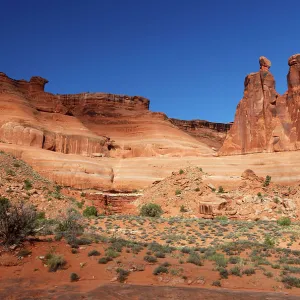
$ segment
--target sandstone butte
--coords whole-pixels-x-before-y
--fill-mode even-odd
[[[288,59],[289,71],[287,77],[288,91],[280,96],[275,89],[275,81],[273,76],[270,71],[271,63],[267,58],[263,57],[259,59],[260,68],[259,72],[249,74],[245,79],[244,86],[244,96],[237,107],[234,123],[227,135],[223,145],[219,151],[219,155],[226,155],[243,154],[261,152],[276,152],[298,150],[300,149],[300,117],[299,113],[300,109],[300,53],[292,56]]]

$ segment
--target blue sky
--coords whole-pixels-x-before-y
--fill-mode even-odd
[[[249,73],[259,70],[258,57],[265,54],[272,62],[272,72],[276,80],[278,93],[284,93],[286,89],[287,61],[289,56],[300,52],[300,34],[299,1],[267,0],[263,1],[215,0],[206,1],[202,0],[91,0],[79,1],[75,0],[27,1],[16,1],[1,1],[1,25],[0,70],[12,78],[29,80],[32,75],[39,75],[49,80],[46,90],[53,93],[104,92],[145,96],[151,100],[151,110],[164,112],[170,117],[185,119],[203,119],[220,122],[232,121],[236,107],[243,94],[244,77]]]

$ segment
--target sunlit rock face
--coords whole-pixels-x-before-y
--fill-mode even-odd
[[[242,154],[260,152],[271,152],[296,150],[300,149],[300,117],[298,108],[300,101],[300,54],[290,56],[288,63],[290,67],[287,79],[288,83],[288,90],[284,95],[279,95],[276,91],[274,78],[270,71],[271,61],[264,57],[259,58],[260,69],[258,72],[249,74],[245,79],[244,97],[240,102],[237,107],[234,123],[227,135],[223,145],[218,154],[225,155]]]

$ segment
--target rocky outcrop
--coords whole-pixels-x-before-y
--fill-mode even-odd
[[[288,75],[288,90],[284,95],[280,96],[275,89],[275,80],[269,70],[271,63],[266,57],[260,57],[259,61],[260,65],[260,71],[256,73],[252,73],[247,76],[245,80],[244,96],[238,105],[233,126],[230,130],[219,152],[220,155],[226,155],[252,153],[259,152],[272,152],[296,150],[300,149],[300,116],[298,112],[300,97],[300,54],[291,56],[288,62],[290,67]]]
[[[225,139],[227,131],[229,131],[231,127],[232,123],[220,123],[210,122],[203,120],[192,120],[188,121],[170,118],[171,123],[189,134],[194,137],[198,140],[205,143],[210,146],[215,148],[218,150],[222,145]]]

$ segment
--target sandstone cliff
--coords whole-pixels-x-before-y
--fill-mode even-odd
[[[23,146],[29,146],[69,154],[77,154],[85,156],[96,157],[106,156],[111,157],[119,157],[158,156],[162,155],[181,156],[209,154],[213,153],[210,147],[187,134],[171,124],[166,115],[162,113],[154,113],[149,110],[149,100],[143,97],[137,96],[117,95],[105,93],[88,93],[61,95],[55,95],[44,91],[47,80],[41,77],[34,76],[29,81],[12,79],[0,72],[0,142]]]
[[[221,155],[228,155],[261,152],[270,152],[300,150],[300,117],[299,113],[300,93],[300,53],[289,58],[288,63],[290,68],[287,79],[288,81],[288,90],[284,95],[280,96],[275,89],[275,81],[270,71],[271,63],[267,58],[263,57],[259,58],[260,68],[259,72],[249,74],[245,79],[244,87],[244,96],[238,105],[233,125],[228,133],[223,145],[218,153]]]
[[[211,122],[203,120],[191,120],[189,121],[170,118],[169,120],[175,125],[182,130],[188,133],[195,138],[201,142],[205,143],[211,147],[214,147],[217,151],[221,147],[225,139],[227,131],[229,131],[232,124],[230,123],[219,123]]]

